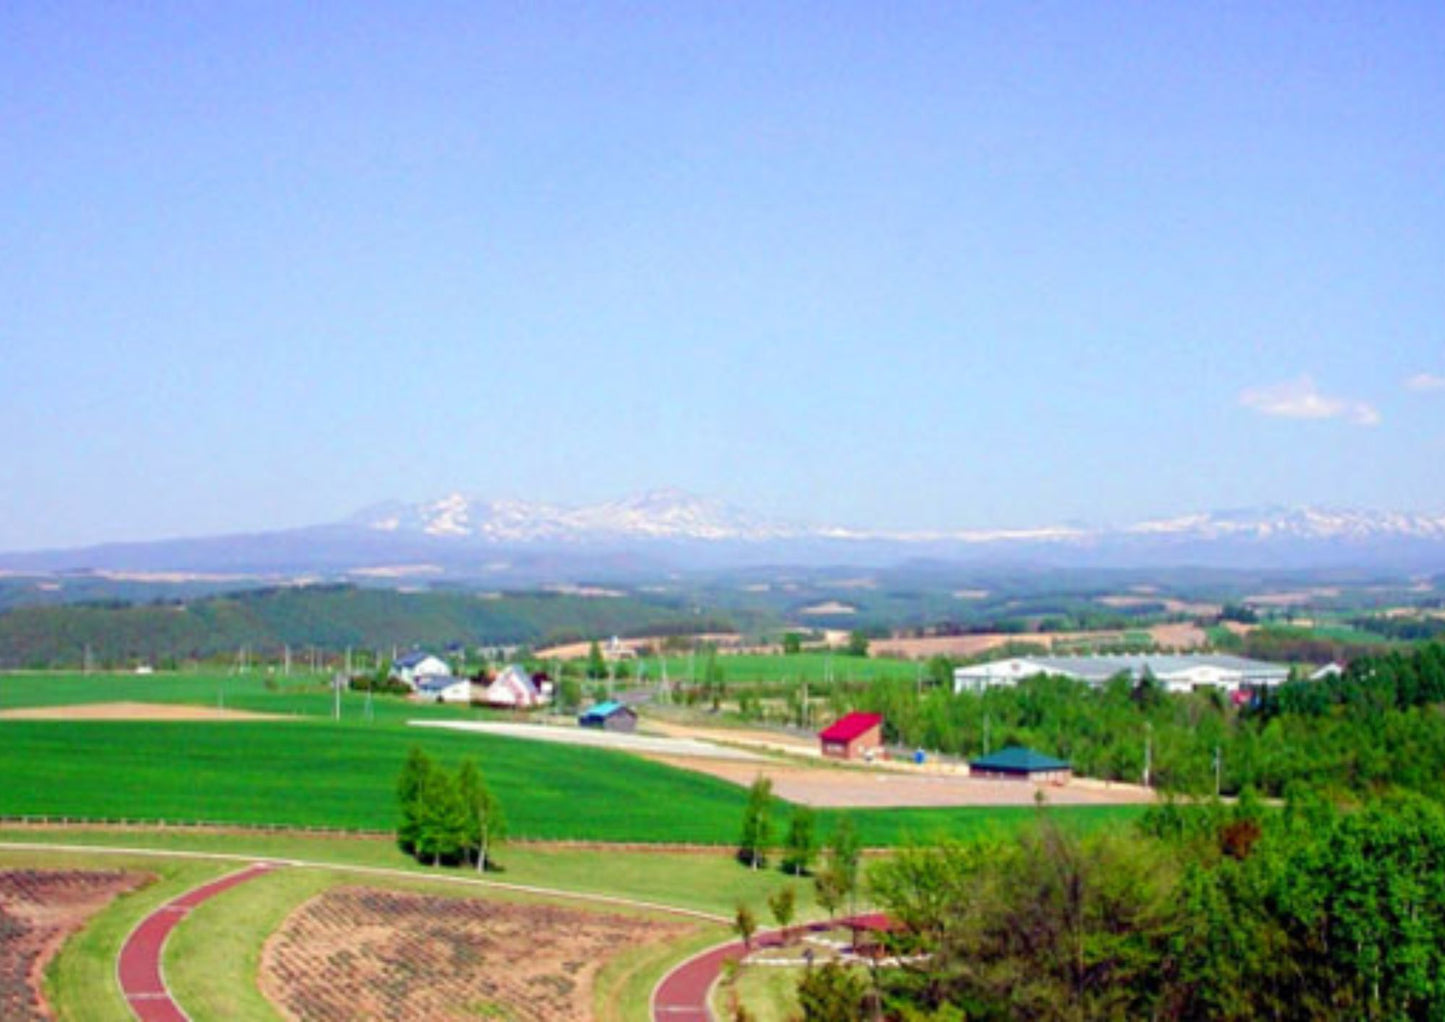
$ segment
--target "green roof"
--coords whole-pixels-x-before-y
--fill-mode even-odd
[[[971,761],[969,767],[990,770],[998,770],[1014,772],[1032,772],[1064,770],[1070,768],[1070,763],[1044,755],[1034,750],[1018,746],[1009,746],[996,752]]]

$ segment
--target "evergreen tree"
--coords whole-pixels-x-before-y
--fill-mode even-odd
[[[764,864],[771,833],[772,783],[770,779],[759,776],[750,787],[739,844],[738,859],[755,869]]]
[[[415,849],[418,858],[438,866],[444,861],[455,861],[461,858],[466,846],[467,832],[467,811],[461,800],[456,781],[445,771],[435,767],[427,775],[422,785],[419,799],[418,830]]]
[[[786,851],[783,863],[783,868],[794,875],[803,875],[809,871],[816,851],[815,823],[816,815],[811,806],[799,805],[794,809],[790,822],[786,842]]]
[[[398,846],[408,854],[415,854],[420,831],[422,798],[427,779],[436,768],[429,756],[420,747],[412,746],[397,781],[397,792],[401,813],[401,820],[397,830]]]

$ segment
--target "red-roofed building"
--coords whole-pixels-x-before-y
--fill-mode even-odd
[[[883,745],[882,736],[883,716],[852,711],[819,733],[822,756],[843,759],[870,759],[876,754],[881,754]]]

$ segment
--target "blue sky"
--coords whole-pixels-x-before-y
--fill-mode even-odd
[[[0,549],[268,528],[331,520],[382,498],[422,499],[455,490],[579,503],[672,485],[789,518],[899,529],[1107,522],[1200,509],[1286,502],[1445,511],[1445,7],[1432,3],[1195,4],[60,4],[0,6],[0,431]]]

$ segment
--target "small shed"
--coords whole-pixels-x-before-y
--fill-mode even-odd
[[[580,726],[616,732],[635,732],[637,724],[637,713],[625,704],[611,701],[596,704],[579,716],[578,721]]]
[[[1042,783],[1065,783],[1072,777],[1071,765],[1067,762],[1050,757],[1031,749],[1018,746],[1008,746],[1000,751],[970,761],[970,777],[1027,780]]]
[[[822,756],[850,760],[870,758],[883,750],[882,727],[884,719],[880,714],[850,712],[819,733]]]

